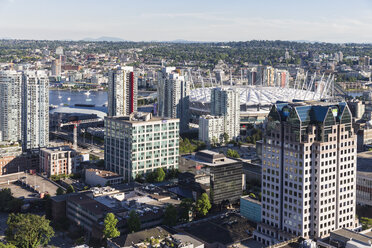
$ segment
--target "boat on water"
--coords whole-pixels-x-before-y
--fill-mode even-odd
[[[69,97],[66,99],[69,101],[72,99]]]
[[[60,99],[63,97],[60,95],[57,97]]]
[[[86,99],[86,101],[92,101],[92,99]]]
[[[86,95],[89,96],[91,93],[88,91],[83,93]]]

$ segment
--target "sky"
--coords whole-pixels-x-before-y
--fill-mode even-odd
[[[349,42],[372,43],[372,0],[223,0],[118,0],[0,0],[0,38],[55,40],[78,40],[89,37],[96,38],[103,36],[114,37],[132,41],[167,41],[181,39],[193,41],[227,41],[272,40],[317,41],[339,43]]]

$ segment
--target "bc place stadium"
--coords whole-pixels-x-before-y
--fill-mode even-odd
[[[333,95],[333,80],[322,81],[320,81],[303,86],[286,87],[270,86],[250,86],[246,85],[232,86],[219,86],[220,88],[229,89],[233,89],[240,93],[240,121],[241,125],[262,123],[268,115],[272,105],[278,101],[284,101],[288,102],[299,101],[317,101],[329,98]],[[198,88],[191,90],[190,97],[190,111],[193,118],[195,120],[200,116],[210,114],[210,103],[212,87],[208,87],[206,88]]]

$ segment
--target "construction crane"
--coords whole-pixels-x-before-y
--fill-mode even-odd
[[[59,127],[61,128],[61,127],[73,125],[74,126],[73,133],[73,147],[76,151],[77,147],[77,128],[80,124],[84,124],[89,123],[100,122],[104,120],[101,118],[97,118],[95,119],[90,119],[82,120],[72,121],[65,123],[59,123]]]

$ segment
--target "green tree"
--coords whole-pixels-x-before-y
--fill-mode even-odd
[[[240,158],[240,156],[238,152],[236,150],[228,149],[226,155],[227,157],[232,158]]]
[[[218,140],[214,135],[212,138],[211,145],[213,146],[217,146],[218,142]]]
[[[254,193],[250,193],[249,196],[249,197],[254,198],[256,199],[256,195]]]
[[[193,213],[195,208],[193,200],[189,198],[185,198],[184,200],[183,198],[179,206],[180,212],[180,216],[181,220],[189,220],[189,213]]]
[[[169,226],[173,226],[176,225],[177,221],[177,208],[173,205],[171,204],[166,207],[164,215],[164,224]]]
[[[9,188],[5,188],[1,190],[0,191],[0,211],[6,211],[8,206],[8,202],[12,200],[13,198],[11,191]]]
[[[372,227],[372,219],[370,218],[365,217],[361,217],[360,220],[361,225],[362,223],[362,229],[364,230],[368,229]]]
[[[58,187],[56,191],[56,195],[61,195],[65,194],[65,191],[60,187]]]
[[[72,193],[76,192],[75,191],[72,185],[69,185],[67,188],[66,192],[67,194]]]
[[[23,204],[23,201],[24,200],[13,197],[13,196],[10,189],[9,188],[5,188],[1,190],[0,191],[0,211],[17,213],[21,211],[21,208]]]
[[[5,232],[6,240],[10,243],[20,248],[34,248],[48,244],[50,240],[54,235],[54,230],[50,225],[50,221],[45,218],[45,216],[41,216],[32,214],[10,214],[7,221],[7,228]]]
[[[104,221],[104,228],[103,233],[105,238],[114,238],[120,236],[120,232],[118,230],[116,226],[118,222],[118,220],[113,213],[108,213],[105,218]]]
[[[0,243],[0,248],[18,248],[12,244],[8,244]]]
[[[127,220],[128,230],[131,232],[135,232],[139,231],[141,226],[141,222],[139,217],[135,210],[131,210],[129,214],[129,218]]]
[[[229,135],[226,133],[223,134],[224,142],[226,145],[229,141]]]
[[[144,176],[143,178],[143,174],[137,174],[135,178],[135,181],[139,183],[144,183],[145,181]]]
[[[208,195],[205,193],[203,193],[197,201],[196,204],[196,209],[198,213],[202,216],[205,216],[211,208],[211,203],[210,203]]]
[[[163,168],[157,168],[154,173],[154,181],[156,182],[160,182],[164,181],[165,176],[165,172],[164,172]]]
[[[17,213],[21,211],[21,208],[23,204],[23,200],[22,199],[14,198],[8,202],[7,205],[6,210],[9,212]]]
[[[179,170],[174,168],[170,168],[172,169],[168,169],[166,175],[166,179],[170,179],[177,178],[178,174],[179,174]]]

